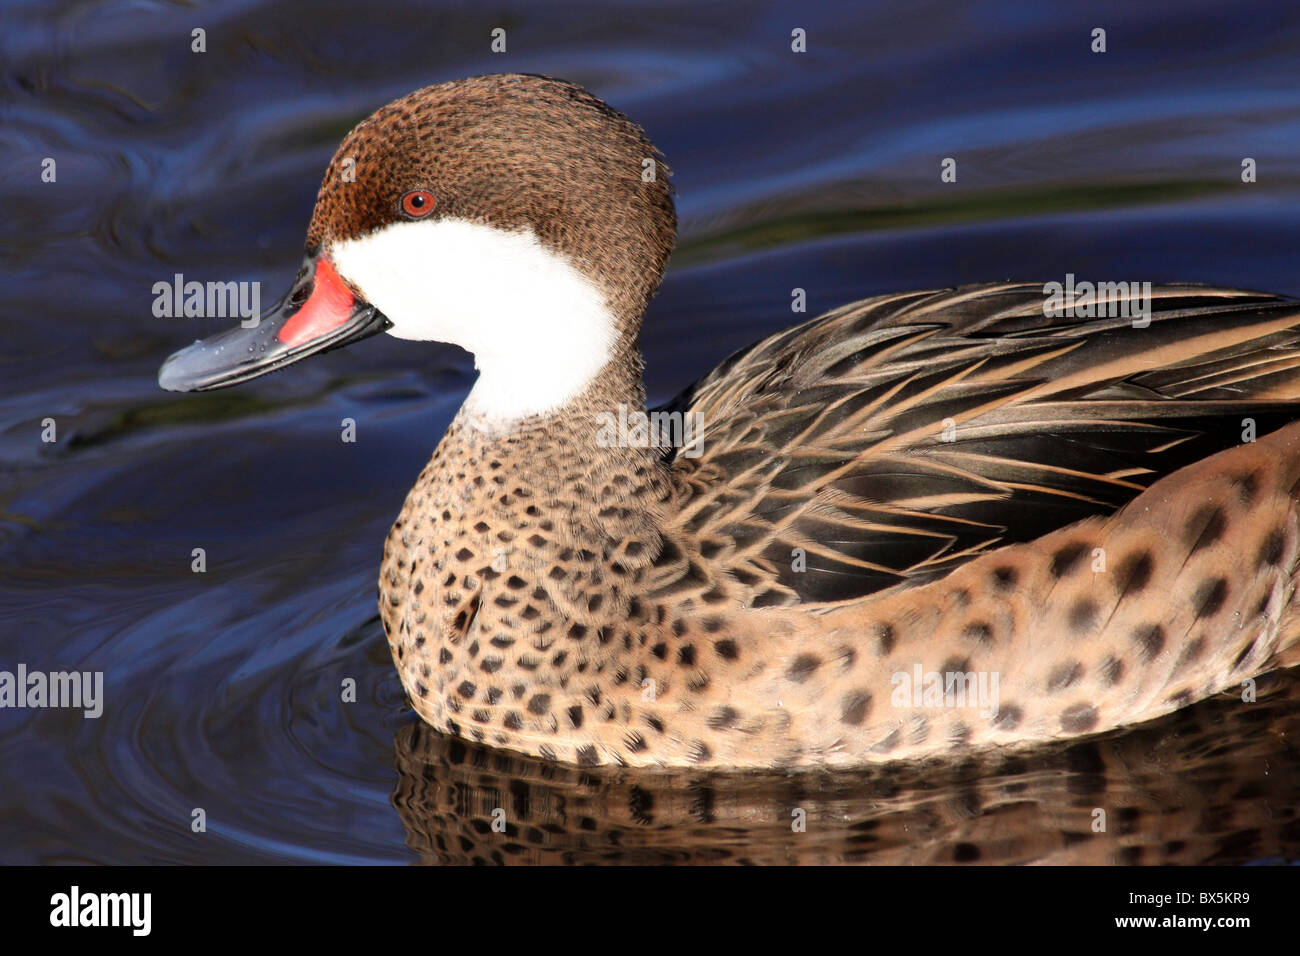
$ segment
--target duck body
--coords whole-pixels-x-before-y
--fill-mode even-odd
[[[380,604],[395,661],[417,712],[436,728],[489,744],[582,765],[850,766],[872,761],[940,756],[1096,732],[1163,714],[1249,679],[1293,645],[1300,425],[1243,443],[1237,406],[1165,399],[1051,402],[1070,382],[1050,372],[1062,349],[1022,343],[1018,351],[1046,367],[1016,385],[1043,398],[1018,404],[976,340],[974,357],[930,360],[929,415],[898,400],[888,410],[851,407],[875,376],[882,396],[918,380],[918,361],[950,306],[1014,313],[1035,307],[1039,288],[990,286],[914,296],[926,306],[909,319],[892,297],[859,303],[761,344],[708,379],[692,399],[707,409],[701,457],[666,459],[656,449],[602,448],[592,441],[613,390],[605,381],[563,414],[499,433],[463,409],[412,491],[385,545]],[[798,355],[818,366],[834,356],[800,347],[826,333],[843,345],[849,326],[882,307],[898,320],[908,346],[869,323],[859,335],[891,342],[856,360],[854,376],[838,379],[811,368],[822,395],[800,399]],[[1168,464],[1154,448],[1194,440],[1189,424],[1208,429],[1225,450],[1174,470],[1142,490],[1151,473],[1120,478],[1094,471],[1096,458]],[[1249,303],[1235,317],[1263,331],[1298,320],[1294,305]],[[1196,294],[1218,322],[1233,315],[1233,295],[1182,287],[1169,295]],[[1024,438],[1020,459],[989,451],[1029,434],[1027,422],[1048,435],[1045,449]],[[909,433],[882,424],[905,413],[926,424]],[[1073,346],[1108,351],[1096,330]],[[943,441],[943,419],[960,418],[953,441]],[[1074,444],[1094,453],[1072,463],[1063,460]],[[896,483],[913,498],[871,492]],[[1132,499],[1110,512],[1106,496]],[[769,363],[785,380],[757,375]],[[1112,322],[1116,336],[1139,334]],[[1065,522],[1076,509],[1094,516]]]
[[[413,487],[384,545],[379,607],[395,663],[416,712],[434,728],[496,746],[582,766],[839,767],[960,753],[1094,733],[1154,717],[1296,661],[1300,630],[1293,599],[1300,541],[1300,303],[1263,294],[1180,285],[1154,288],[1145,325],[1120,315],[1048,316],[1043,286],[1012,283],[882,296],[841,308],[737,353],[659,412],[699,424],[690,446],[607,439],[607,422],[646,414],[637,337],[642,313],[666,262],[676,228],[667,184],[643,178],[644,158],[657,156],[639,128],[574,86],[544,77],[483,77],[419,91],[378,112],[344,140],[319,195],[299,289],[265,323],[270,356],[229,366],[232,340],[194,345],[163,366],[165,388],[218,388],[384,328],[401,337],[458,342],[475,352],[481,377]],[[344,186],[336,173],[346,159],[382,173]]]

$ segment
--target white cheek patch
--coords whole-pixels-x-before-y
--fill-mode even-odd
[[[466,403],[475,413],[502,423],[556,410],[578,395],[610,360],[619,332],[601,291],[566,258],[544,247],[531,231],[509,232],[459,219],[393,223],[363,238],[336,242],[328,251],[337,271],[394,324],[389,333],[398,338],[452,343],[474,353],[480,376]]]

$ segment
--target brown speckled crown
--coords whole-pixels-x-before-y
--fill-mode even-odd
[[[477,77],[426,87],[385,106],[357,126],[342,142],[325,174],[307,237],[308,252],[333,240],[356,238],[397,220],[398,201],[408,190],[427,189],[437,203],[431,218],[452,217],[507,229],[530,228],[544,244],[566,255],[605,291],[610,305],[633,343],[641,316],[660,279],[675,240],[676,218],[666,165],[641,128],[576,85],[538,75],[508,74]],[[654,159],[657,173],[649,183],[642,179],[643,160]],[[352,159],[356,181],[344,180],[344,162]]]

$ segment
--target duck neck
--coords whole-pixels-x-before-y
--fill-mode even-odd
[[[422,718],[437,727],[483,733],[492,726],[496,743],[527,750],[549,743],[550,718],[561,713],[570,723],[589,708],[611,721],[619,692],[640,695],[643,676],[625,662],[632,645],[629,627],[647,627],[655,610],[649,580],[664,546],[663,521],[671,485],[661,450],[609,429],[611,423],[646,410],[638,362],[606,366],[583,392],[561,410],[517,421],[508,427],[464,405],[413,488],[387,542],[381,582],[381,613],[403,679]]]
[[[538,575],[552,571],[541,566],[551,559],[596,565],[613,560],[615,552],[631,552],[637,559],[623,562],[629,569],[649,561],[658,550],[662,506],[670,493],[663,451],[648,428],[639,350],[631,349],[606,364],[577,396],[552,411],[504,421],[467,399],[451,430],[492,482],[494,495],[476,505],[498,511],[505,500],[546,526],[537,537],[548,542],[528,557]]]
[[[479,376],[464,406],[474,421],[502,431],[540,427],[552,429],[601,406],[620,404],[645,410],[638,335],[646,300],[642,295],[614,289],[594,280],[563,256],[543,251],[545,266],[513,272],[487,313],[491,319],[464,323],[471,326],[454,339],[473,351]]]

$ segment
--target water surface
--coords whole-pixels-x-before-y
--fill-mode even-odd
[[[374,339],[232,391],[182,397],[158,391],[155,370],[169,352],[228,323],[152,316],[152,285],[179,272],[198,281],[262,280],[268,301],[293,279],[319,178],[341,135],[377,106],[424,84],[482,72],[537,71],[577,80],[642,123],[673,164],[683,237],[645,331],[650,397],[665,400],[737,347],[842,302],[884,292],[1004,279],[1192,280],[1300,295],[1300,9],[1293,3],[1100,3],[1075,17],[1043,4],[757,4],[750,13],[694,2],[610,5],[399,3],[101,3],[43,0],[0,7],[0,669],[103,670],[105,714],[0,709],[0,862],[245,863],[537,861],[1020,862],[1236,862],[1300,858],[1297,686],[1292,676],[1263,685],[1259,704],[1221,698],[1135,730],[1043,750],[843,774],[720,775],[574,771],[450,741],[417,724],[406,705],[376,616],[375,584],[382,540],[408,489],[473,380],[472,360],[458,349]],[[942,157],[958,158],[958,182],[938,181]],[[1091,29],[1108,29],[1108,53],[1089,53]],[[508,29],[507,54],[489,53],[490,30]],[[791,289],[807,290],[808,315],[791,314]],[[790,52],[791,28],[807,29],[809,52]],[[1258,183],[1240,182],[1242,158],[1257,160]],[[57,182],[40,182],[42,158],[57,159]],[[207,30],[207,53],[190,52],[193,28]],[[357,443],[339,441],[343,418],[356,420]],[[193,548],[206,550],[207,572],[191,571]],[[56,420],[58,441],[41,442],[44,419]],[[194,808],[206,811],[206,833],[191,832]],[[347,678],[356,681],[356,703],[339,701]],[[505,809],[506,834],[491,830],[494,810]]]

